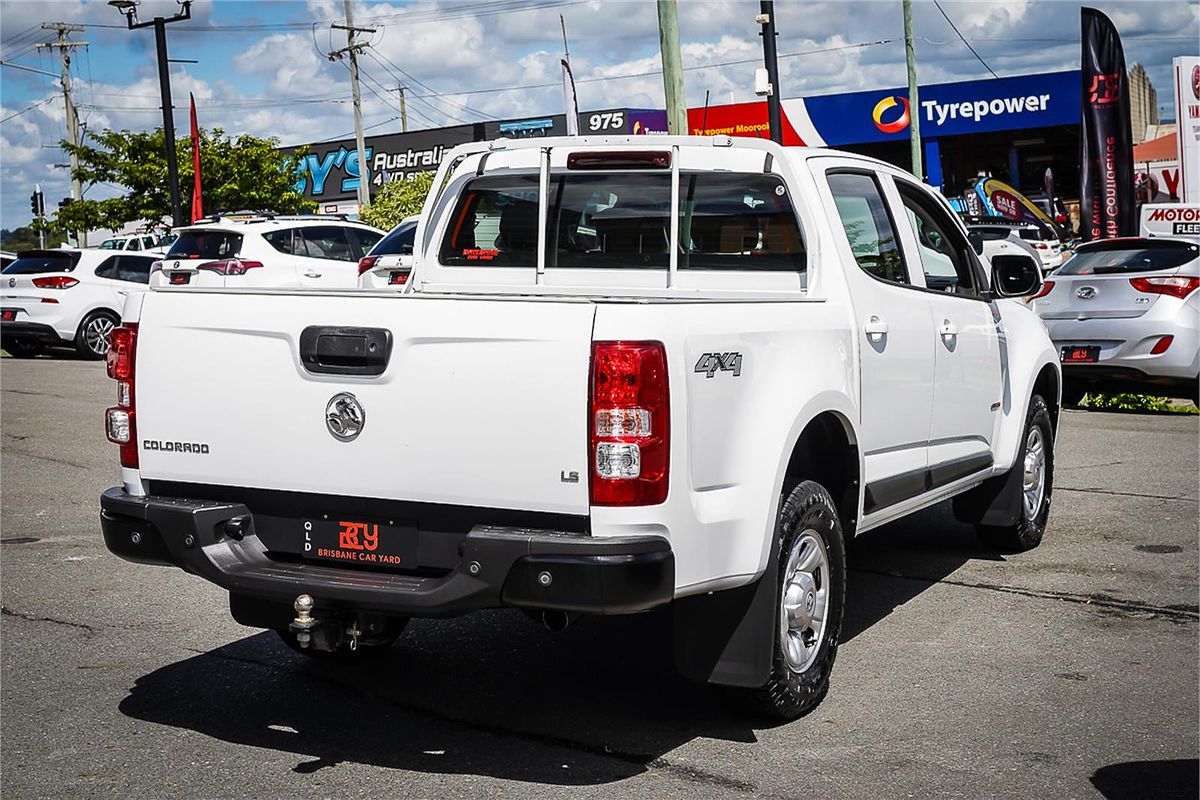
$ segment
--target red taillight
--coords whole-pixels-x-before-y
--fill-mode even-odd
[[[670,431],[668,382],[665,349],[661,342],[617,342],[593,342],[589,416],[591,499],[593,505],[651,505],[664,502],[668,492]]]
[[[242,275],[251,269],[261,268],[265,265],[261,262],[242,260],[237,258],[207,262],[199,265],[195,269],[215,272],[224,275]]]
[[[1037,294],[1030,298],[1031,301],[1048,295],[1055,285],[1055,281],[1045,280],[1041,289]]]
[[[1163,335],[1156,343],[1150,351],[1151,355],[1159,355],[1165,352],[1169,348],[1173,341],[1173,335]]]
[[[1031,243],[1034,248],[1040,250],[1046,250],[1050,249],[1050,245],[1045,243],[1035,241]]]
[[[1130,283],[1137,291],[1142,293],[1167,295],[1182,299],[1186,298],[1190,293],[1200,287],[1200,277],[1188,276],[1169,276],[1167,277],[1147,277],[1130,279]]]
[[[375,265],[379,258],[378,256],[364,256],[358,263],[358,274],[361,275],[371,269]]]
[[[163,260],[157,260],[151,263],[150,272],[151,275],[155,273],[163,270]]]
[[[35,287],[47,289],[67,289],[72,287],[79,283],[78,279],[72,277],[61,275],[32,278],[32,282]]]
[[[106,410],[106,433],[109,441],[120,445],[120,464],[125,467],[137,468],[139,464],[135,417],[134,386],[136,366],[136,348],[138,327],[136,323],[128,323],[114,328],[110,335],[110,345],[107,357],[107,374],[117,382],[117,405]]]

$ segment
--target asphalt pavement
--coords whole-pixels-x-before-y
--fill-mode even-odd
[[[177,570],[134,565],[109,556],[99,534],[97,496],[119,480],[116,448],[103,439],[102,414],[115,392],[100,363],[44,359],[0,361],[0,794],[12,798],[583,797],[1197,797],[1198,779],[1198,417],[1066,411],[1060,429],[1053,510],[1044,544],[1030,553],[1002,556],[986,551],[943,505],[862,537],[852,550],[845,629],[829,695],[817,709],[797,722],[773,726],[741,713],[722,692],[685,683],[672,673],[669,619],[661,614],[586,620],[557,635],[513,611],[493,611],[445,621],[414,621],[394,648],[373,660],[316,664],[267,634],[232,622],[222,590]]]

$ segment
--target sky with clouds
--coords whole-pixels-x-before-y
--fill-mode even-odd
[[[355,24],[377,28],[362,65],[364,125],[377,134],[400,130],[397,86],[406,85],[410,129],[562,111],[558,64],[562,48],[559,15],[565,19],[581,108],[664,107],[655,3],[649,0],[418,0],[414,2],[354,0]],[[189,91],[197,97],[201,126],[276,138],[285,145],[339,138],[353,133],[348,67],[324,54],[345,44],[345,32],[329,29],[344,16],[342,0],[195,0],[191,19],[167,26],[170,57],[198,61],[171,65],[176,130],[186,134]],[[87,129],[143,130],[161,125],[153,30],[128,30],[121,15],[103,0],[0,0],[0,61],[58,74],[58,53],[35,45],[56,38],[42,23],[68,22],[87,29],[70,37],[90,44],[75,50],[71,68],[75,99]],[[914,21],[920,81],[926,83],[1004,76],[1079,67],[1079,3],[1059,0],[942,0],[941,5],[915,0]],[[900,0],[776,1],[781,86],[786,97],[898,86],[906,83]],[[50,212],[69,191],[65,153],[56,145],[65,135],[65,113],[58,79],[5,65],[0,71],[0,227],[12,228],[29,223],[29,193],[40,182]],[[680,37],[688,105],[701,105],[708,90],[714,104],[753,100],[753,72],[762,60],[754,0],[679,0]],[[1142,62],[1159,92],[1161,114],[1170,117],[1171,57],[1197,53],[1200,39],[1200,2],[1091,2],[1111,17],[1123,36],[1127,62]],[[173,0],[142,0],[140,19],[174,15],[179,8]],[[87,197],[112,196],[119,189],[101,185],[86,189]],[[947,16],[983,59],[985,68],[954,31]]]

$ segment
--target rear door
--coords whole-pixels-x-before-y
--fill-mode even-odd
[[[834,220],[840,221],[845,240],[839,243],[853,299],[861,351],[861,426],[867,488],[864,512],[870,514],[924,492],[931,407],[933,403],[934,351],[930,334],[932,323],[928,294],[914,287],[912,276],[899,245],[898,221],[888,209],[882,175],[857,165],[832,168],[825,174],[832,194]]]
[[[137,356],[137,418],[143,479],[577,514],[588,512],[588,482],[563,476],[588,474],[587,404],[593,304],[581,301],[563,302],[309,293],[258,295],[183,291],[147,292],[143,305]],[[390,334],[390,354],[381,375],[342,375],[306,360],[300,343],[304,330],[311,327],[372,329]],[[352,394],[365,412],[360,434],[350,442],[336,439],[326,417],[341,393]]]
[[[357,285],[357,263],[360,258],[355,256],[355,246],[350,240],[346,226],[332,225],[312,225],[296,228],[295,258],[298,279],[301,286],[316,288],[341,288]]]

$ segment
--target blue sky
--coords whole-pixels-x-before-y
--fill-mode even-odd
[[[396,86],[406,83],[411,129],[561,111],[561,92],[554,87],[522,88],[557,83],[561,43],[558,14],[565,16],[582,108],[663,106],[655,5],[651,0],[426,0],[416,2],[355,0],[355,22],[378,28],[363,64],[364,124],[381,133],[399,130]],[[342,1],[268,2],[241,0],[195,0],[192,20],[167,26],[170,56],[199,62],[172,66],[176,129],[186,130],[188,91],[196,94],[202,126],[277,138],[286,145],[344,136],[353,130],[348,74],[344,65],[327,61],[322,52],[345,44],[344,34],[328,27],[343,16]],[[76,99],[87,127],[139,130],[161,125],[152,29],[128,31],[119,12],[99,0],[0,0],[0,60],[57,74],[57,55],[33,46],[54,38],[40,23],[62,21],[87,27],[71,37],[91,44],[76,51],[72,67]],[[896,86],[905,83],[900,0],[829,2],[776,0],[784,97]],[[29,223],[29,192],[40,181],[50,209],[69,193],[64,154],[55,146],[66,134],[58,80],[5,66],[0,73],[0,227],[10,228]],[[995,73],[1002,76],[1078,67],[1079,4],[1065,0],[942,1],[941,7]],[[752,76],[761,52],[753,0],[679,0],[679,14],[687,96],[690,104],[701,105],[708,89],[715,103],[752,100]],[[1123,34],[1127,61],[1146,66],[1168,117],[1171,57],[1198,52],[1200,5],[1195,2],[1093,3],[1111,16]],[[921,82],[964,80],[989,76],[932,2],[916,0],[914,18]],[[177,12],[174,0],[144,0],[139,10],[142,20]],[[87,197],[110,196],[117,188],[98,185],[87,190]]]

